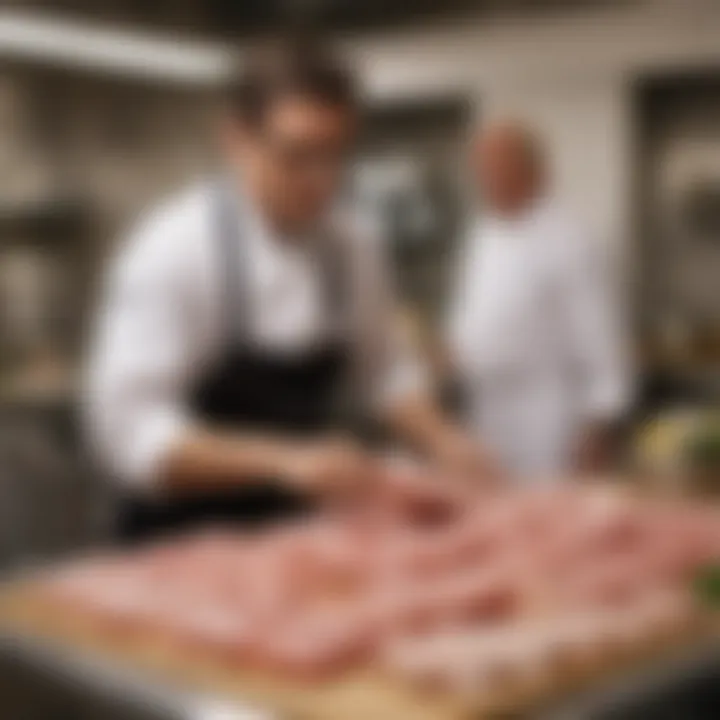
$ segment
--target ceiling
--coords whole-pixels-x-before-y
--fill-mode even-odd
[[[173,29],[223,37],[244,36],[302,26],[325,30],[373,30],[456,18],[479,13],[495,14],[540,12],[604,5],[618,0],[441,0],[336,0],[5,0],[4,6],[16,6],[24,10],[35,8],[93,19],[158,29]]]

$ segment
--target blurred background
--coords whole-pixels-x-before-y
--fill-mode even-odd
[[[219,87],[244,46],[280,29],[303,23],[332,36],[357,66],[366,89],[366,125],[352,180],[358,201],[382,228],[392,251],[407,318],[426,342],[443,311],[455,244],[469,210],[464,188],[466,132],[470,123],[485,116],[512,115],[536,130],[545,144],[558,195],[591,226],[621,268],[626,315],[637,351],[641,383],[635,425],[647,429],[640,444],[648,457],[657,452],[673,467],[673,447],[682,444],[720,391],[720,4],[712,0],[428,0],[155,0],[5,0],[0,8],[0,510],[0,565],[7,566],[76,548],[103,531],[103,487],[85,465],[79,447],[77,420],[81,351],[102,262],[142,209],[214,167],[212,126]],[[646,420],[660,414],[671,418],[660,430]],[[715,446],[710,439],[701,449],[709,457]]]

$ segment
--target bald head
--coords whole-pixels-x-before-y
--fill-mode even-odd
[[[492,211],[502,215],[513,215],[520,213],[530,205],[542,191],[544,172],[543,154],[539,142],[532,132],[518,123],[507,121],[486,125],[479,131],[474,143],[473,154],[473,168],[474,176],[485,202]]]

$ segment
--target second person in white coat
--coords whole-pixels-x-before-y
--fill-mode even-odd
[[[521,126],[506,122],[482,130],[474,147],[473,172],[483,207],[463,248],[450,323],[450,344],[453,360],[468,401],[468,422],[508,471],[519,477],[557,477],[574,472],[604,470],[610,458],[610,429],[626,408],[629,398],[627,350],[623,341],[615,299],[604,265],[583,229],[574,224],[550,197],[542,152],[536,140]]]

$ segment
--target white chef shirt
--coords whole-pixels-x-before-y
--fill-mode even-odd
[[[192,188],[162,205],[142,221],[111,265],[91,346],[86,399],[87,417],[92,443],[102,463],[116,476],[139,487],[152,487],[164,454],[194,422],[186,403],[188,392],[200,374],[216,360],[227,342],[227,303],[212,202],[211,183]],[[246,340],[276,352],[299,353],[328,336],[332,320],[324,299],[325,281],[317,261],[315,238],[277,238],[247,201],[242,203],[237,217],[244,247],[238,257],[248,268],[237,268],[238,283],[250,283],[243,290]],[[424,388],[426,370],[407,344],[396,334],[392,289],[379,240],[361,231],[346,218],[341,232],[323,233],[323,241],[338,242],[350,269],[350,315],[348,331],[352,336],[357,383],[367,384],[368,394],[379,407]]]
[[[517,218],[507,219],[490,216],[477,220],[465,244],[450,321],[449,342],[469,395],[471,421],[478,436],[494,450],[506,466],[522,476],[563,474],[569,468],[578,433],[588,422],[614,420],[626,407],[630,398],[628,352],[607,267],[589,238],[559,207],[545,199]]]

